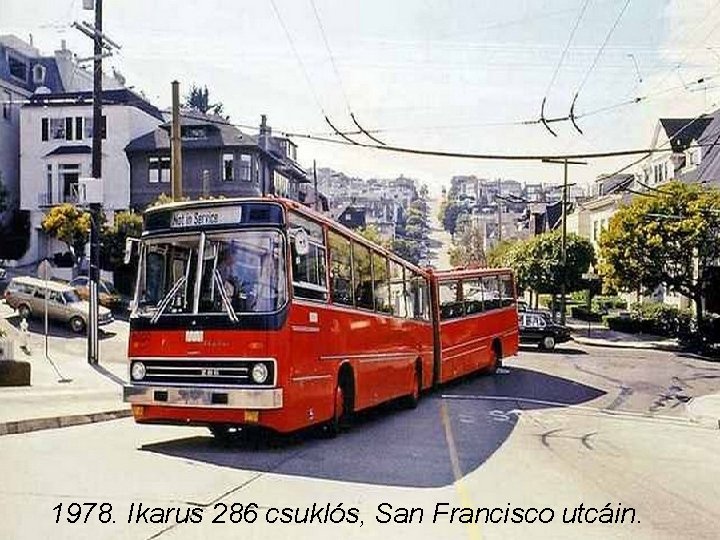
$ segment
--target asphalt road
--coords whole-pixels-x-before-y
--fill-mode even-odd
[[[720,365],[663,352],[584,348],[571,345],[552,355],[526,350],[497,376],[469,378],[425,396],[417,410],[409,411],[390,406],[363,415],[348,432],[331,441],[310,433],[288,438],[252,439],[224,446],[216,443],[204,429],[137,425],[125,420],[0,438],[0,503],[3,509],[0,538],[286,538],[395,538],[405,534],[418,538],[678,538],[717,538],[720,531],[720,432],[688,422],[684,405],[690,398],[720,390]],[[501,520],[506,507],[512,511],[537,508],[548,523],[501,523],[468,525],[442,514],[433,519],[437,505],[450,513],[452,507],[501,508],[493,515]],[[281,515],[269,509],[299,509],[299,519],[313,505],[357,509],[358,522],[297,524],[267,523]],[[573,511],[581,502],[586,508],[611,508],[613,523],[599,523],[600,512],[588,513],[595,523],[563,523],[563,510]],[[97,506],[84,524],[85,506],[78,524],[66,523],[71,503],[110,503],[112,511],[101,516]],[[231,504],[258,504],[256,522],[230,524]],[[412,524],[386,523],[380,507],[393,517],[399,508],[416,508]],[[175,524],[178,510],[170,511],[169,523],[151,523],[168,515],[168,508],[179,509],[181,518],[192,508],[203,518],[200,523]],[[137,524],[137,505],[164,508],[141,515]],[[60,503],[60,524],[54,523]]]

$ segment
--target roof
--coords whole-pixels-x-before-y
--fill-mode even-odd
[[[710,124],[704,131],[698,142],[703,145],[708,145],[701,148],[702,155],[700,163],[696,169],[687,174],[683,175],[683,179],[687,178],[690,181],[711,182],[716,184],[720,182],[720,110],[716,110],[712,115]]]
[[[103,106],[112,105],[124,105],[133,106],[153,117],[162,121],[164,120],[162,114],[158,108],[151,104],[141,96],[127,89],[120,89],[104,90],[102,93],[102,102]],[[93,97],[91,91],[80,91],[78,92],[63,92],[44,94],[36,94],[31,97],[29,102],[24,107],[46,107],[51,106],[84,105],[91,105]]]
[[[20,276],[12,278],[12,281],[38,287],[45,287],[47,282],[47,288],[63,292],[65,291],[74,290],[69,284],[63,282],[59,282],[51,280],[46,281],[41,279],[29,276]]]
[[[698,141],[707,127],[709,126],[713,119],[706,117],[699,117],[697,118],[661,118],[659,121],[669,140],[673,151],[676,152],[682,152],[694,141]]]
[[[87,145],[65,145],[54,148],[55,149],[48,153],[45,157],[60,155],[85,154],[90,154],[92,151],[91,147]]]
[[[188,117],[184,115],[181,118],[181,126],[206,127],[208,137],[195,139],[187,138],[182,139],[182,149],[205,148],[216,148],[250,146],[257,146],[257,142],[251,137],[243,133],[236,127],[227,123],[207,120],[203,121],[195,117]],[[125,148],[126,153],[147,152],[170,149],[170,124],[166,123],[143,135],[131,141]]]

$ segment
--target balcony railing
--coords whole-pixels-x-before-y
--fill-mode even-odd
[[[54,192],[44,192],[38,193],[38,207],[48,207],[66,203],[77,204],[79,200],[79,189],[78,184],[74,183],[69,186],[69,193],[65,194],[62,194]]]

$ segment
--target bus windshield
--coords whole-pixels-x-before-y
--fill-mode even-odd
[[[143,241],[137,287],[135,315],[150,316],[157,320],[160,316],[170,314],[224,314],[233,319],[244,313],[267,313],[279,310],[287,301],[287,288],[283,237],[279,231],[241,231],[179,235],[150,238]]]

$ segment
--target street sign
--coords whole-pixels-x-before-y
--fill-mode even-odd
[[[587,280],[598,280],[602,278],[598,275],[598,274],[590,272],[588,272],[582,274],[582,279]]]
[[[47,259],[45,259],[39,263],[38,268],[38,278],[46,281],[52,278],[53,274],[52,270],[52,266]]]

